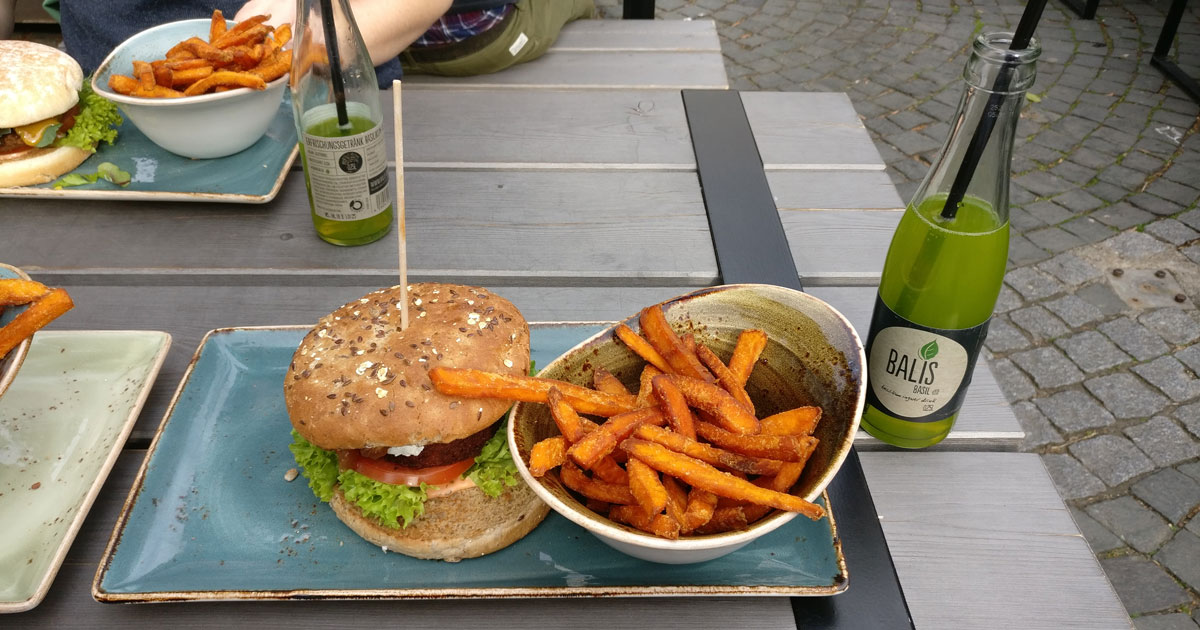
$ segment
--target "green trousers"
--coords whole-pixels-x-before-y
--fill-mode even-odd
[[[479,49],[456,58],[436,61],[418,61],[410,51],[403,52],[400,57],[405,74],[428,74],[446,76],[471,76],[491,73],[538,58],[555,42],[562,26],[573,20],[591,18],[594,11],[594,0],[519,0],[504,21],[495,27],[504,29],[499,37]]]

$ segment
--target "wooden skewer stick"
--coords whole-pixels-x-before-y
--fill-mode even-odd
[[[403,131],[401,96],[401,80],[393,80],[394,139],[395,149],[396,195],[395,207],[398,239],[399,275],[400,286],[404,288],[404,298],[401,302],[401,328],[406,330],[409,324],[408,281],[406,235],[405,190],[404,186]]]

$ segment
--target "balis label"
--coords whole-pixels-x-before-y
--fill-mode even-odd
[[[923,326],[897,315],[877,296],[873,321],[877,332],[868,341],[866,351],[868,358],[868,403],[899,419],[916,422],[932,422],[944,419],[956,413],[961,405],[990,320],[972,328],[962,329],[940,329]]]

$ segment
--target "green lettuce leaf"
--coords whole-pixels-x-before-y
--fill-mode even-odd
[[[289,447],[316,497],[323,501],[327,502],[333,497],[333,489],[338,480],[338,470],[337,457],[334,452],[322,449],[311,444],[297,432],[293,429],[292,434],[294,442]]]
[[[518,482],[518,473],[508,447],[507,436],[507,420],[504,420],[496,432],[484,446],[479,456],[475,457],[475,463],[465,473],[484,493],[491,497],[497,497],[508,487],[515,486]]]
[[[346,469],[338,475],[339,486],[347,499],[358,506],[367,515],[377,518],[383,525],[399,528],[401,519],[405,527],[414,519],[424,513],[424,503],[427,496],[425,483],[419,488],[378,482],[355,471]]]
[[[406,526],[424,512],[424,505],[427,495],[425,483],[419,488],[378,482],[353,470],[343,470],[339,472],[336,453],[312,445],[293,429],[292,434],[294,442],[289,447],[316,497],[327,502],[332,498],[335,484],[339,486],[347,500],[355,504],[366,514],[376,518],[383,524],[396,527]],[[464,476],[471,479],[489,497],[499,496],[507,488],[519,483],[518,473],[508,447],[505,420],[484,447]]]
[[[120,186],[127,186],[131,180],[131,175],[110,162],[103,162],[98,165],[96,172],[91,174],[70,173],[62,177],[53,184],[54,190],[60,190],[65,187],[76,186],[93,183],[102,179]]]
[[[120,125],[123,121],[115,104],[99,96],[92,90],[89,82],[85,81],[80,92],[80,111],[73,126],[66,136],[56,142],[56,146],[70,146],[93,152],[101,141],[111,144],[117,136],[116,126]]]

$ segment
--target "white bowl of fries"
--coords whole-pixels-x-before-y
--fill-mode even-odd
[[[222,19],[195,19],[167,23],[140,32],[116,47],[93,73],[91,84],[95,93],[114,102],[143,134],[167,151],[190,158],[202,159],[229,156],[253,145],[262,137],[278,113],[287,84],[287,70],[290,66],[290,51],[281,48],[290,36],[290,30],[275,40],[276,30],[267,31],[264,23],[237,32],[239,25]],[[225,23],[227,33],[267,34],[255,44],[240,43],[223,47],[221,36],[212,31]]]
[[[653,562],[679,564],[702,562],[728,554],[800,516],[824,518],[824,510],[816,503],[850,451],[864,405],[866,371],[862,343],[850,323],[830,305],[804,293],[769,285],[731,285],[696,291],[648,309],[578,345],[540,371],[538,377],[568,382],[548,397],[548,404],[521,402],[514,407],[509,418],[509,445],[521,476],[550,507],[622,553]],[[670,375],[658,377],[644,366],[661,362]],[[615,403],[620,413],[604,418],[594,411]],[[616,376],[617,386],[604,374]]]

